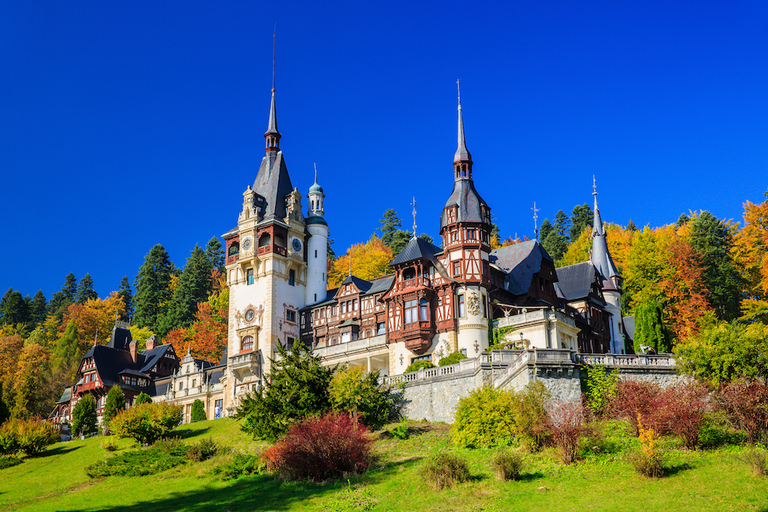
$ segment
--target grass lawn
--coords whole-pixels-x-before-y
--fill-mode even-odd
[[[416,423],[412,427],[413,435],[406,440],[380,438],[374,446],[379,456],[376,466],[364,476],[326,484],[283,482],[269,475],[246,476],[224,482],[211,471],[229,455],[219,455],[203,463],[187,464],[156,475],[137,477],[112,477],[91,481],[82,468],[109,455],[101,446],[101,437],[56,444],[40,456],[24,460],[23,464],[0,471],[0,510],[149,512],[156,511],[270,511],[293,510],[322,511],[370,510],[393,511],[429,510],[538,511],[768,511],[768,478],[755,478],[747,464],[736,457],[743,449],[732,447],[691,452],[672,448],[668,455],[669,475],[656,480],[642,478],[618,455],[609,451],[589,456],[586,461],[567,467],[558,462],[552,448],[527,458],[522,481],[500,482],[493,477],[491,462],[495,451],[455,449],[450,445],[448,426]],[[451,489],[435,493],[421,480],[422,459],[447,448],[468,458],[472,480]],[[239,424],[229,418],[181,426],[177,433],[189,444],[207,436],[227,447],[252,453],[265,446],[254,442],[239,430]],[[131,447],[133,441],[119,440],[120,448]]]

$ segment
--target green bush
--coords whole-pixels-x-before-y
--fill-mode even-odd
[[[728,424],[728,420],[722,412],[706,414],[704,420],[700,426],[699,433],[699,443],[702,448],[713,448],[726,445],[740,445],[744,443],[746,439],[745,434],[741,431],[735,429]]]
[[[743,453],[739,458],[750,466],[755,477],[765,477],[768,472],[768,453],[764,450],[758,449],[753,447]]]
[[[468,357],[460,352],[454,352],[440,359],[438,364],[441,367],[450,365],[455,364],[462,360]]]
[[[147,393],[143,392],[142,392],[135,398],[134,405],[139,405],[143,404],[152,403],[152,399],[151,398]]]
[[[200,462],[206,460],[215,456],[218,451],[218,447],[212,439],[208,438],[201,440],[197,443],[188,446],[186,452],[187,458],[196,462]]]
[[[228,462],[215,467],[213,473],[219,476],[224,480],[236,478],[242,475],[260,474],[266,471],[266,464],[259,455],[252,455],[237,453],[232,460]]]
[[[393,398],[390,392],[390,387],[380,384],[379,371],[367,372],[361,367],[354,368],[342,368],[333,375],[329,387],[330,401],[334,410],[347,412],[357,416],[361,422],[373,430],[377,429],[389,421],[393,406]]]
[[[72,433],[75,435],[86,435],[97,431],[97,420],[96,403],[94,397],[90,393],[86,393],[76,403],[72,411]]]
[[[409,435],[409,426],[407,422],[401,421],[399,424],[390,430],[391,434],[396,438],[402,440],[408,439]]]
[[[460,400],[456,412],[455,420],[452,432],[452,441],[459,446],[474,448],[494,446],[503,440],[509,440],[515,436],[515,426],[514,411],[516,407],[516,397],[514,392],[496,389],[486,386],[475,390],[468,396]]]
[[[527,385],[522,391],[517,394],[513,403],[514,421],[514,431],[521,444],[531,450],[538,449],[548,437],[547,422],[547,413],[545,406],[552,396],[542,382],[538,380]]]
[[[429,361],[423,360],[419,360],[411,363],[406,369],[404,373],[408,373],[417,371],[422,368],[428,369],[437,367]]]
[[[109,390],[107,397],[102,418],[102,422],[105,433],[109,434],[109,422],[118,414],[125,409],[125,396],[122,389],[119,386],[115,385]]]
[[[587,377],[584,381],[586,388],[585,396],[586,398],[586,407],[596,416],[601,417],[608,411],[608,407],[612,399],[616,396],[619,373],[606,370],[606,366],[598,365],[592,366],[586,368]]]
[[[97,478],[111,476],[139,476],[155,474],[172,468],[186,462],[186,446],[177,439],[159,441],[148,448],[131,450],[126,452],[114,455],[109,458],[86,467],[85,472],[91,478]]]
[[[190,415],[190,421],[193,422],[204,421],[207,419],[203,403],[200,399],[196,399],[193,403]]]
[[[18,465],[22,463],[21,459],[15,456],[11,455],[0,455],[0,470],[4,469]]]
[[[515,453],[508,450],[499,450],[493,460],[493,471],[499,481],[518,480],[522,470],[523,462],[523,458],[519,453]]]
[[[31,418],[29,419],[10,419],[0,426],[0,453],[9,455],[13,455],[19,452],[23,452],[26,456],[31,456],[39,453],[59,439],[59,434],[53,426],[39,418]]]
[[[438,491],[446,488],[450,488],[459,483],[466,482],[469,478],[469,470],[467,461],[459,456],[450,453],[442,452],[428,459],[425,463],[423,469],[423,478],[434,490]]]
[[[181,407],[165,403],[157,404],[143,404],[135,406],[122,412],[112,420],[110,428],[115,435],[122,438],[131,438],[142,444],[150,444],[163,437],[167,436],[182,420]]]
[[[118,448],[117,443],[114,438],[110,437],[105,437],[101,442],[101,446],[105,451],[109,452],[113,452],[117,450]]]

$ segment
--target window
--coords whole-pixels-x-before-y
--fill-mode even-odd
[[[452,267],[453,275],[455,276],[459,276],[461,272],[461,262],[459,261],[455,261],[453,262],[452,263]]]
[[[290,271],[289,269],[289,274],[288,283],[290,286],[294,286],[295,284],[295,270],[291,269]]]
[[[196,387],[196,379],[193,379],[192,382],[192,386],[193,388]]]
[[[385,324],[384,322],[378,322],[377,325],[377,334],[384,334],[386,333]]]
[[[357,299],[353,299],[352,302],[352,311],[357,311],[358,307],[358,301]]]
[[[464,296],[465,295],[461,294],[457,296],[457,313],[458,317],[464,317],[465,315],[465,309]]]
[[[487,318],[487,303],[486,305],[487,297],[484,295],[482,295],[482,316],[483,318]]]
[[[461,353],[466,356],[467,354],[467,349],[461,349],[460,353],[461,351]]]
[[[229,252],[229,256],[233,256],[239,254],[239,244],[238,242],[234,242],[230,245]]]
[[[254,271],[253,269],[249,269],[247,270],[246,281],[248,285],[250,285],[254,284]]]
[[[404,312],[405,310],[405,324],[413,323],[417,321],[417,313],[416,309],[417,305],[417,301],[415,300],[405,301]]]
[[[424,322],[428,321],[428,304],[426,300],[425,299],[421,299],[420,303],[419,314],[419,321]]]
[[[430,355],[426,355],[415,357],[411,359],[411,363],[418,361],[431,361],[431,353]]]
[[[265,247],[270,245],[271,243],[271,238],[270,234],[266,233],[263,233],[259,239],[258,243],[258,247]]]
[[[331,308],[331,314],[332,316],[336,316],[337,314],[337,306],[335,305],[334,304]]]
[[[342,302],[341,305],[341,313],[344,314],[347,312],[347,302]]]
[[[252,350],[253,348],[254,341],[252,336],[244,336],[242,340],[241,350],[245,351],[246,350]]]
[[[296,312],[295,310],[287,309],[286,312],[286,319],[287,321],[295,323],[296,321]]]
[[[467,229],[467,239],[472,240],[476,239],[475,238],[475,229]]]
[[[351,337],[351,333],[349,332],[345,332],[341,334],[341,341],[342,343],[346,343],[350,341]]]
[[[318,256],[318,252],[316,249],[314,252],[314,257],[317,258]]]
[[[183,382],[179,382],[179,386],[178,387],[179,391],[183,390]]]

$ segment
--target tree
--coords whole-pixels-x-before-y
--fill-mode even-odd
[[[161,336],[165,336],[174,328],[186,328],[193,322],[198,303],[206,301],[211,291],[211,275],[212,269],[209,261],[200,247],[196,245],[191,254],[180,277],[178,286],[156,332]]]
[[[541,242],[546,251],[556,262],[560,260],[566,252],[568,245],[568,226],[570,222],[568,218],[561,209],[556,214],[554,223],[546,236]],[[544,229],[544,224],[542,224],[542,232]]]
[[[109,430],[109,425],[112,419],[118,415],[120,412],[125,411],[126,401],[123,389],[114,384],[108,393],[102,418],[104,426]]]
[[[50,353],[38,344],[34,343],[24,347],[19,357],[17,369],[14,380],[14,404],[11,415],[16,418],[28,418],[33,416],[45,414],[50,410],[44,400],[44,382],[47,372]]]
[[[150,396],[146,393],[145,392],[141,392],[136,398],[134,401],[134,405],[148,404],[152,404],[152,400]]]
[[[13,409],[14,401],[14,382],[19,358],[23,348],[24,341],[22,337],[18,335],[0,336],[0,383],[2,383],[2,395],[0,395],[0,400],[5,404],[9,411]]]
[[[84,304],[74,303],[69,305],[62,319],[60,329],[64,329],[70,321],[75,321],[80,348],[83,352],[94,343],[94,338],[100,336],[107,339],[113,328],[115,318],[121,314],[123,310],[122,300],[114,291],[109,297],[103,300],[98,298],[90,299]]]
[[[392,260],[393,254],[389,247],[384,244],[382,240],[374,235],[368,242],[353,245],[348,249],[346,254],[338,258],[328,276],[328,288],[336,288],[349,276],[350,257],[352,274],[359,278],[368,280],[385,275],[390,269],[389,264]]]
[[[81,304],[85,304],[89,300],[98,298],[98,295],[93,288],[93,280],[89,273],[86,273],[83,277],[78,284],[77,291],[75,298],[75,302]]]
[[[42,325],[46,318],[47,314],[47,302],[42,290],[39,290],[34,296],[31,303],[30,312],[30,318],[32,325],[32,329],[36,328],[37,326]]]
[[[379,371],[367,372],[361,367],[350,368],[346,367],[334,373],[329,386],[330,402],[335,411],[345,411],[359,418],[361,422],[371,429],[376,430],[389,421],[392,402],[392,398],[390,394],[390,387],[379,383],[380,376]]]
[[[138,404],[122,412],[111,421],[110,428],[114,434],[121,438],[131,438],[142,444],[150,444],[157,440],[166,436],[181,422],[183,417],[181,407],[166,403]]]
[[[696,215],[690,224],[690,242],[693,249],[701,255],[701,262],[704,270],[701,278],[705,287],[709,292],[708,298],[720,320],[730,321],[738,317],[740,313],[740,308],[742,281],[736,266],[731,255],[733,240],[734,227],[716,218],[710,212],[702,211]]]
[[[210,263],[211,269],[218,269],[221,274],[225,274],[225,261],[224,250],[221,242],[218,237],[214,236],[208,241],[205,253]]]
[[[69,273],[65,278],[65,283],[61,291],[63,294],[65,299],[71,303],[76,301],[76,297],[78,289],[77,279],[75,277],[73,273]]]
[[[394,241],[394,237],[401,231],[402,222],[397,215],[396,211],[390,208],[385,211],[383,217],[380,221],[381,225],[379,229],[381,233],[381,239],[384,244],[391,249]],[[394,249],[392,252],[395,253]]]
[[[72,411],[72,432],[76,435],[86,435],[96,431],[97,423],[97,418],[96,403],[92,394],[86,393],[76,403]]]
[[[742,229],[736,233],[732,250],[733,257],[744,277],[744,287],[745,298],[742,303],[742,320],[750,322],[758,320],[768,324],[768,199],[760,204],[755,204],[748,201],[744,202],[744,224]]]
[[[209,301],[199,303],[194,323],[187,329],[172,329],[165,341],[172,344],[178,354],[188,345],[193,356],[215,363],[219,361],[227,343],[227,314],[228,310],[226,304],[218,304],[216,311]]]
[[[538,239],[541,244],[547,237],[552,230],[552,225],[548,219],[545,219],[542,223],[539,229]]]
[[[162,245],[156,244],[145,257],[145,261],[140,268],[134,284],[136,292],[134,299],[135,310],[133,319],[133,323],[139,327],[146,327],[156,332],[164,311],[172,296],[170,286],[174,269],[167,252]]]
[[[266,379],[266,388],[243,397],[235,417],[244,421],[241,429],[256,438],[274,441],[284,435],[289,426],[308,416],[319,415],[330,409],[329,385],[336,369],[322,365],[322,357],[313,355],[302,343],[294,343],[290,352],[278,344],[279,359],[272,360],[272,370]]]
[[[204,421],[207,419],[203,403],[200,399],[196,399],[193,403],[190,415],[190,421],[193,422]]]
[[[3,297],[0,306],[0,310],[1,320],[3,324],[11,325],[22,324],[26,326],[30,321],[30,317],[29,304],[25,301],[20,292],[9,288]]]
[[[664,322],[664,315],[663,310],[658,301],[652,299],[647,302],[642,303],[635,309],[635,326],[634,347],[636,354],[641,352],[641,345],[652,347],[659,352],[671,352],[671,337]]]
[[[127,276],[124,276],[121,281],[117,295],[122,298],[123,302],[124,310],[123,314],[121,315],[121,319],[125,321],[130,321],[133,316],[134,308],[133,296],[130,284]]]
[[[569,240],[574,241],[586,230],[592,227],[594,220],[594,214],[592,209],[588,204],[584,203],[584,204],[575,206],[572,211],[571,222],[571,226],[569,232]]]

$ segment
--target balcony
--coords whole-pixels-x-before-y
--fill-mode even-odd
[[[228,365],[239,381],[248,376],[258,376],[261,370],[260,351],[252,351],[250,352],[242,353],[229,357],[228,361]]]
[[[327,359],[346,357],[351,354],[356,354],[367,353],[382,350],[387,350],[386,335],[380,335],[330,346],[313,349],[314,354]]]

